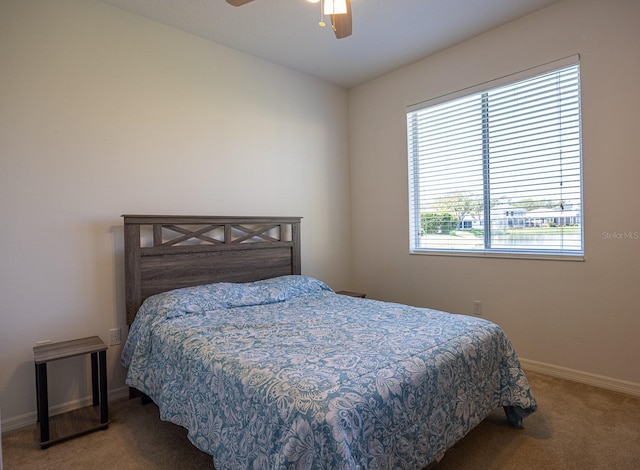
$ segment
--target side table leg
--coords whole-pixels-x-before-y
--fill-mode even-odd
[[[106,355],[106,351],[99,351],[99,355],[100,387],[100,394],[101,416],[101,423],[108,423],[108,407],[107,384],[107,378]]]
[[[39,393],[40,387],[39,382],[38,365],[34,363],[35,369],[36,390],[37,395],[36,399],[37,409],[37,423],[41,422],[40,421],[40,404]]]
[[[40,441],[41,445],[49,440],[49,428],[48,405],[47,367],[47,363],[36,364],[37,378],[36,382],[37,384],[37,404],[38,416],[40,423]],[[44,449],[49,446],[43,446]]]
[[[92,384],[93,406],[97,406],[100,402],[99,397],[99,391],[98,368],[98,353],[94,352],[95,353],[91,353],[91,364]]]

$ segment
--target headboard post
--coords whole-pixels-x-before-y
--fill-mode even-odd
[[[297,249],[292,250],[292,274],[301,274],[301,263],[300,240],[300,222],[296,223],[291,225],[292,236],[292,241],[294,245]]]
[[[130,312],[136,312],[141,303],[141,296],[140,289],[141,285],[140,272],[140,224],[128,224],[125,217],[124,236],[125,264],[125,295],[126,301],[127,323],[130,323],[134,318],[130,316]]]
[[[144,299],[151,295],[178,288],[217,282],[248,282],[290,274],[301,274],[300,226],[301,217],[172,216],[168,215],[123,215],[124,222],[125,272],[125,287],[127,323],[131,324]]]

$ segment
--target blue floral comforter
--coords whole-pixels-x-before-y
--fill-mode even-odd
[[[220,283],[166,292],[147,299],[136,316],[122,355],[123,366],[128,367],[127,384],[149,395],[160,408],[161,418],[185,427],[194,445],[213,456],[216,469],[420,469],[443,456],[445,452],[497,407],[504,406],[509,420],[517,427],[537,406],[511,343],[499,326],[479,318],[339,295],[317,279],[301,276],[287,276],[248,284]]]

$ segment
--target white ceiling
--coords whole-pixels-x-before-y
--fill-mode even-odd
[[[352,0],[353,36],[337,40],[329,26],[320,29],[320,6],[304,0],[256,0],[241,7],[233,7],[224,0],[100,0],[103,2],[217,43],[320,78],[348,88],[361,83],[428,56],[460,42],[554,3],[560,0]]]

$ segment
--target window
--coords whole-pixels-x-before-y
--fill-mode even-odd
[[[411,253],[425,252],[542,255],[583,255],[583,239],[579,63],[573,57],[410,107],[407,112]]]

